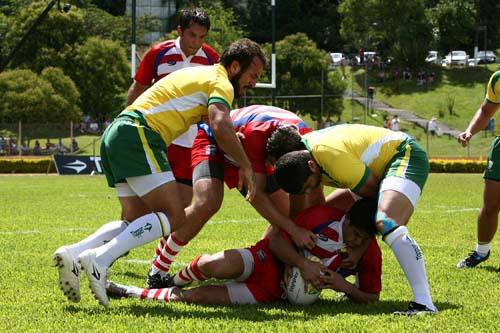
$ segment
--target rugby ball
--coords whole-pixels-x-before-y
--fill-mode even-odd
[[[317,290],[312,284],[308,283],[306,288],[306,283],[302,276],[299,268],[293,266],[291,275],[287,282],[287,297],[290,303],[298,305],[307,305],[311,304],[317,300],[320,296],[321,290]]]

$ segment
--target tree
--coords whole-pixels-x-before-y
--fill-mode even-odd
[[[476,20],[476,10],[472,1],[452,0],[441,0],[436,6],[428,10],[428,16],[434,28],[435,45],[438,50],[447,52],[447,51],[459,49],[462,50],[470,50],[472,44],[474,33],[474,27]]]
[[[342,80],[333,73],[328,73],[327,70],[329,59],[327,53],[319,49],[316,44],[303,33],[298,33],[286,37],[282,40],[276,43],[277,65],[277,93],[280,95],[305,95],[312,94],[317,95],[321,94],[321,88],[322,74],[324,79],[324,94],[334,96],[325,98],[324,106],[322,111],[321,98],[292,98],[284,100],[279,99],[279,106],[303,115],[309,114],[313,120],[317,120],[321,118],[330,118],[334,116],[339,116],[342,112],[342,103],[338,103],[338,100],[342,100],[342,96],[345,86]],[[267,44],[265,48],[270,49],[270,45]],[[257,103],[262,103],[262,101],[251,101]],[[250,97],[254,92],[249,92]]]
[[[18,67],[29,68],[37,72],[48,66],[65,67],[64,59],[72,57],[70,50],[77,44],[83,42],[87,36],[83,27],[83,14],[74,6],[68,13],[61,13],[54,8],[49,11],[46,18],[37,26],[35,32],[30,35],[22,47],[18,50],[9,67],[14,68]],[[15,17],[5,39],[9,49],[12,49],[19,41],[33,23],[43,11],[47,4],[45,1],[35,1],[20,11],[18,16]]]
[[[74,75],[76,83],[81,95],[81,103],[83,112],[101,121],[116,115],[122,110],[126,91],[130,83],[129,73],[130,69],[124,48],[117,42],[98,38],[99,37],[90,37],[84,44],[77,47],[74,62]]]
[[[13,70],[0,73],[0,122],[13,123],[20,121],[28,123],[62,122],[72,120],[78,120],[81,115],[76,103],[79,97],[78,92],[73,82],[68,76],[64,75],[61,69],[55,68],[47,68],[40,76],[30,70]]]

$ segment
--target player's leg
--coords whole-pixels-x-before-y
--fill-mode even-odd
[[[220,305],[227,304],[232,304],[228,289],[225,285],[207,285],[194,288],[187,290],[182,290],[177,287],[173,287],[156,289],[150,289],[133,286],[122,285],[109,281],[105,288],[108,296],[113,299],[130,298],[134,298],[162,303],[165,302],[182,302],[200,304],[216,304]]]
[[[192,198],[193,194],[193,190],[191,158],[191,148],[186,147],[175,144],[171,144],[168,148],[167,155],[168,160],[175,178],[178,184],[179,192],[183,203],[183,207],[188,207],[191,203]]]
[[[203,281],[211,278],[220,279],[243,279],[253,271],[253,259],[251,254],[245,249],[226,250],[210,255],[205,254],[196,258],[185,267],[175,274],[173,281],[176,286],[183,287],[195,281]]]
[[[70,301],[77,302],[80,300],[79,266],[77,263],[77,258],[83,251],[98,247],[108,242],[123,231],[128,226],[128,221],[132,221],[138,217],[152,212],[136,195],[125,182],[115,184],[112,174],[109,171],[107,177],[110,184],[115,186],[122,208],[122,220],[110,222],[104,225],[86,238],[74,244],[62,246],[55,251],[54,256],[54,262],[58,270],[59,282],[59,287]],[[106,171],[110,169],[109,160],[105,149],[100,153]]]
[[[483,205],[478,216],[477,223],[477,240],[476,249],[465,258],[458,263],[456,267],[463,268],[472,268],[476,266],[480,263],[488,259],[490,254],[490,243],[493,239],[498,227],[498,216],[500,209],[500,200],[497,199],[500,197],[500,137],[497,137],[493,142],[488,158],[488,165],[483,176],[485,180],[483,194]]]
[[[185,209],[187,223],[178,229],[172,234],[162,240],[156,250],[157,255],[148,274],[147,285],[151,288],[159,288],[168,284],[168,277],[167,273],[176,256],[187,243],[197,235],[207,221],[219,210],[222,203],[224,191],[222,181],[224,172],[221,164],[209,161],[205,161],[198,164],[194,169],[193,199],[191,205]]]
[[[105,156],[103,166],[110,187],[125,182],[135,194],[151,212],[132,221],[121,233],[104,245],[84,252],[78,258],[79,264],[85,271],[90,282],[91,289],[101,304],[107,305],[108,301],[104,286],[109,266],[119,257],[133,248],[143,245],[168,234],[173,230],[184,224],[185,216],[179,196],[177,186],[169,166],[164,152],[166,148],[165,143],[159,134],[149,129],[143,120],[127,115],[116,119],[107,129],[103,137],[101,148],[101,156]],[[120,199],[122,206],[127,207],[128,199]]]
[[[414,302],[410,303],[409,311],[402,312],[406,314],[413,314],[438,311],[432,301],[426,271],[423,253],[419,246],[411,236],[406,226],[413,212],[427,178],[429,167],[426,154],[416,143],[411,142],[402,148],[399,155],[395,157],[388,170],[386,178],[381,182],[378,209],[376,219],[377,229],[382,235],[384,240],[392,250],[401,266],[412,289]]]

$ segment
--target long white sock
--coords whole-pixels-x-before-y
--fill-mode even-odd
[[[67,246],[67,247],[74,258],[76,258],[84,251],[88,249],[96,248],[105,244],[118,235],[127,227],[128,223],[124,221],[114,221],[106,223],[102,226],[92,234],[86,238],[82,240],[77,243]]]
[[[484,257],[487,255],[490,250],[490,243],[477,243],[476,246],[476,252],[480,255]]]
[[[95,249],[96,251],[96,260],[99,265],[103,265],[108,267],[119,257],[130,250],[158,239],[170,233],[170,224],[167,217],[164,213],[158,212],[160,213],[151,213],[138,218],[129,224],[125,230],[106,244]]]
[[[414,300],[415,302],[426,305],[430,309],[435,310],[436,308],[433,303],[427,278],[423,253],[418,245],[410,236],[408,230],[405,226],[400,226],[385,237],[385,242],[390,246],[405,274],[412,289]]]

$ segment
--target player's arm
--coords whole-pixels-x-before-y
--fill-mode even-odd
[[[482,104],[473,117],[470,122],[467,128],[464,132],[460,133],[458,137],[458,142],[462,144],[465,147],[473,135],[482,130],[486,128],[490,119],[494,116],[495,112],[500,108],[500,104],[493,103],[485,99]]]
[[[301,255],[289,240],[284,238],[283,234],[279,233],[271,238],[269,244],[271,252],[281,261],[287,265],[298,267],[304,280],[311,283],[316,287],[320,287],[320,282],[321,266],[319,262],[314,262]]]
[[[132,104],[144,91],[148,89],[149,85],[145,85],[141,84],[136,81],[134,81],[130,87],[128,91],[128,93],[126,101],[126,106],[128,106]]]
[[[263,217],[273,225],[283,230],[289,234],[297,247],[304,247],[311,249],[315,244],[315,235],[310,231],[296,225],[291,219],[280,213],[275,205],[271,200],[268,194],[264,191],[268,177],[262,173],[255,173],[256,181],[256,194],[252,203],[254,207],[260,214]]]
[[[210,128],[212,129],[218,145],[225,153],[232,157],[240,169],[239,174],[239,180],[238,187],[240,191],[245,187],[247,190],[246,199],[252,201],[255,194],[255,177],[251,167],[251,164],[243,149],[241,143],[236,134],[232,123],[230,119],[230,114],[228,109],[223,103],[213,103],[208,106],[208,117]]]
[[[360,303],[368,303],[379,300],[379,293],[372,293],[366,292],[360,289],[353,284],[349,282],[339,274],[329,269],[325,268],[323,271],[324,274],[320,278],[322,283],[321,288],[326,289],[324,288],[331,289],[341,292],[344,292],[347,296],[355,302]]]

